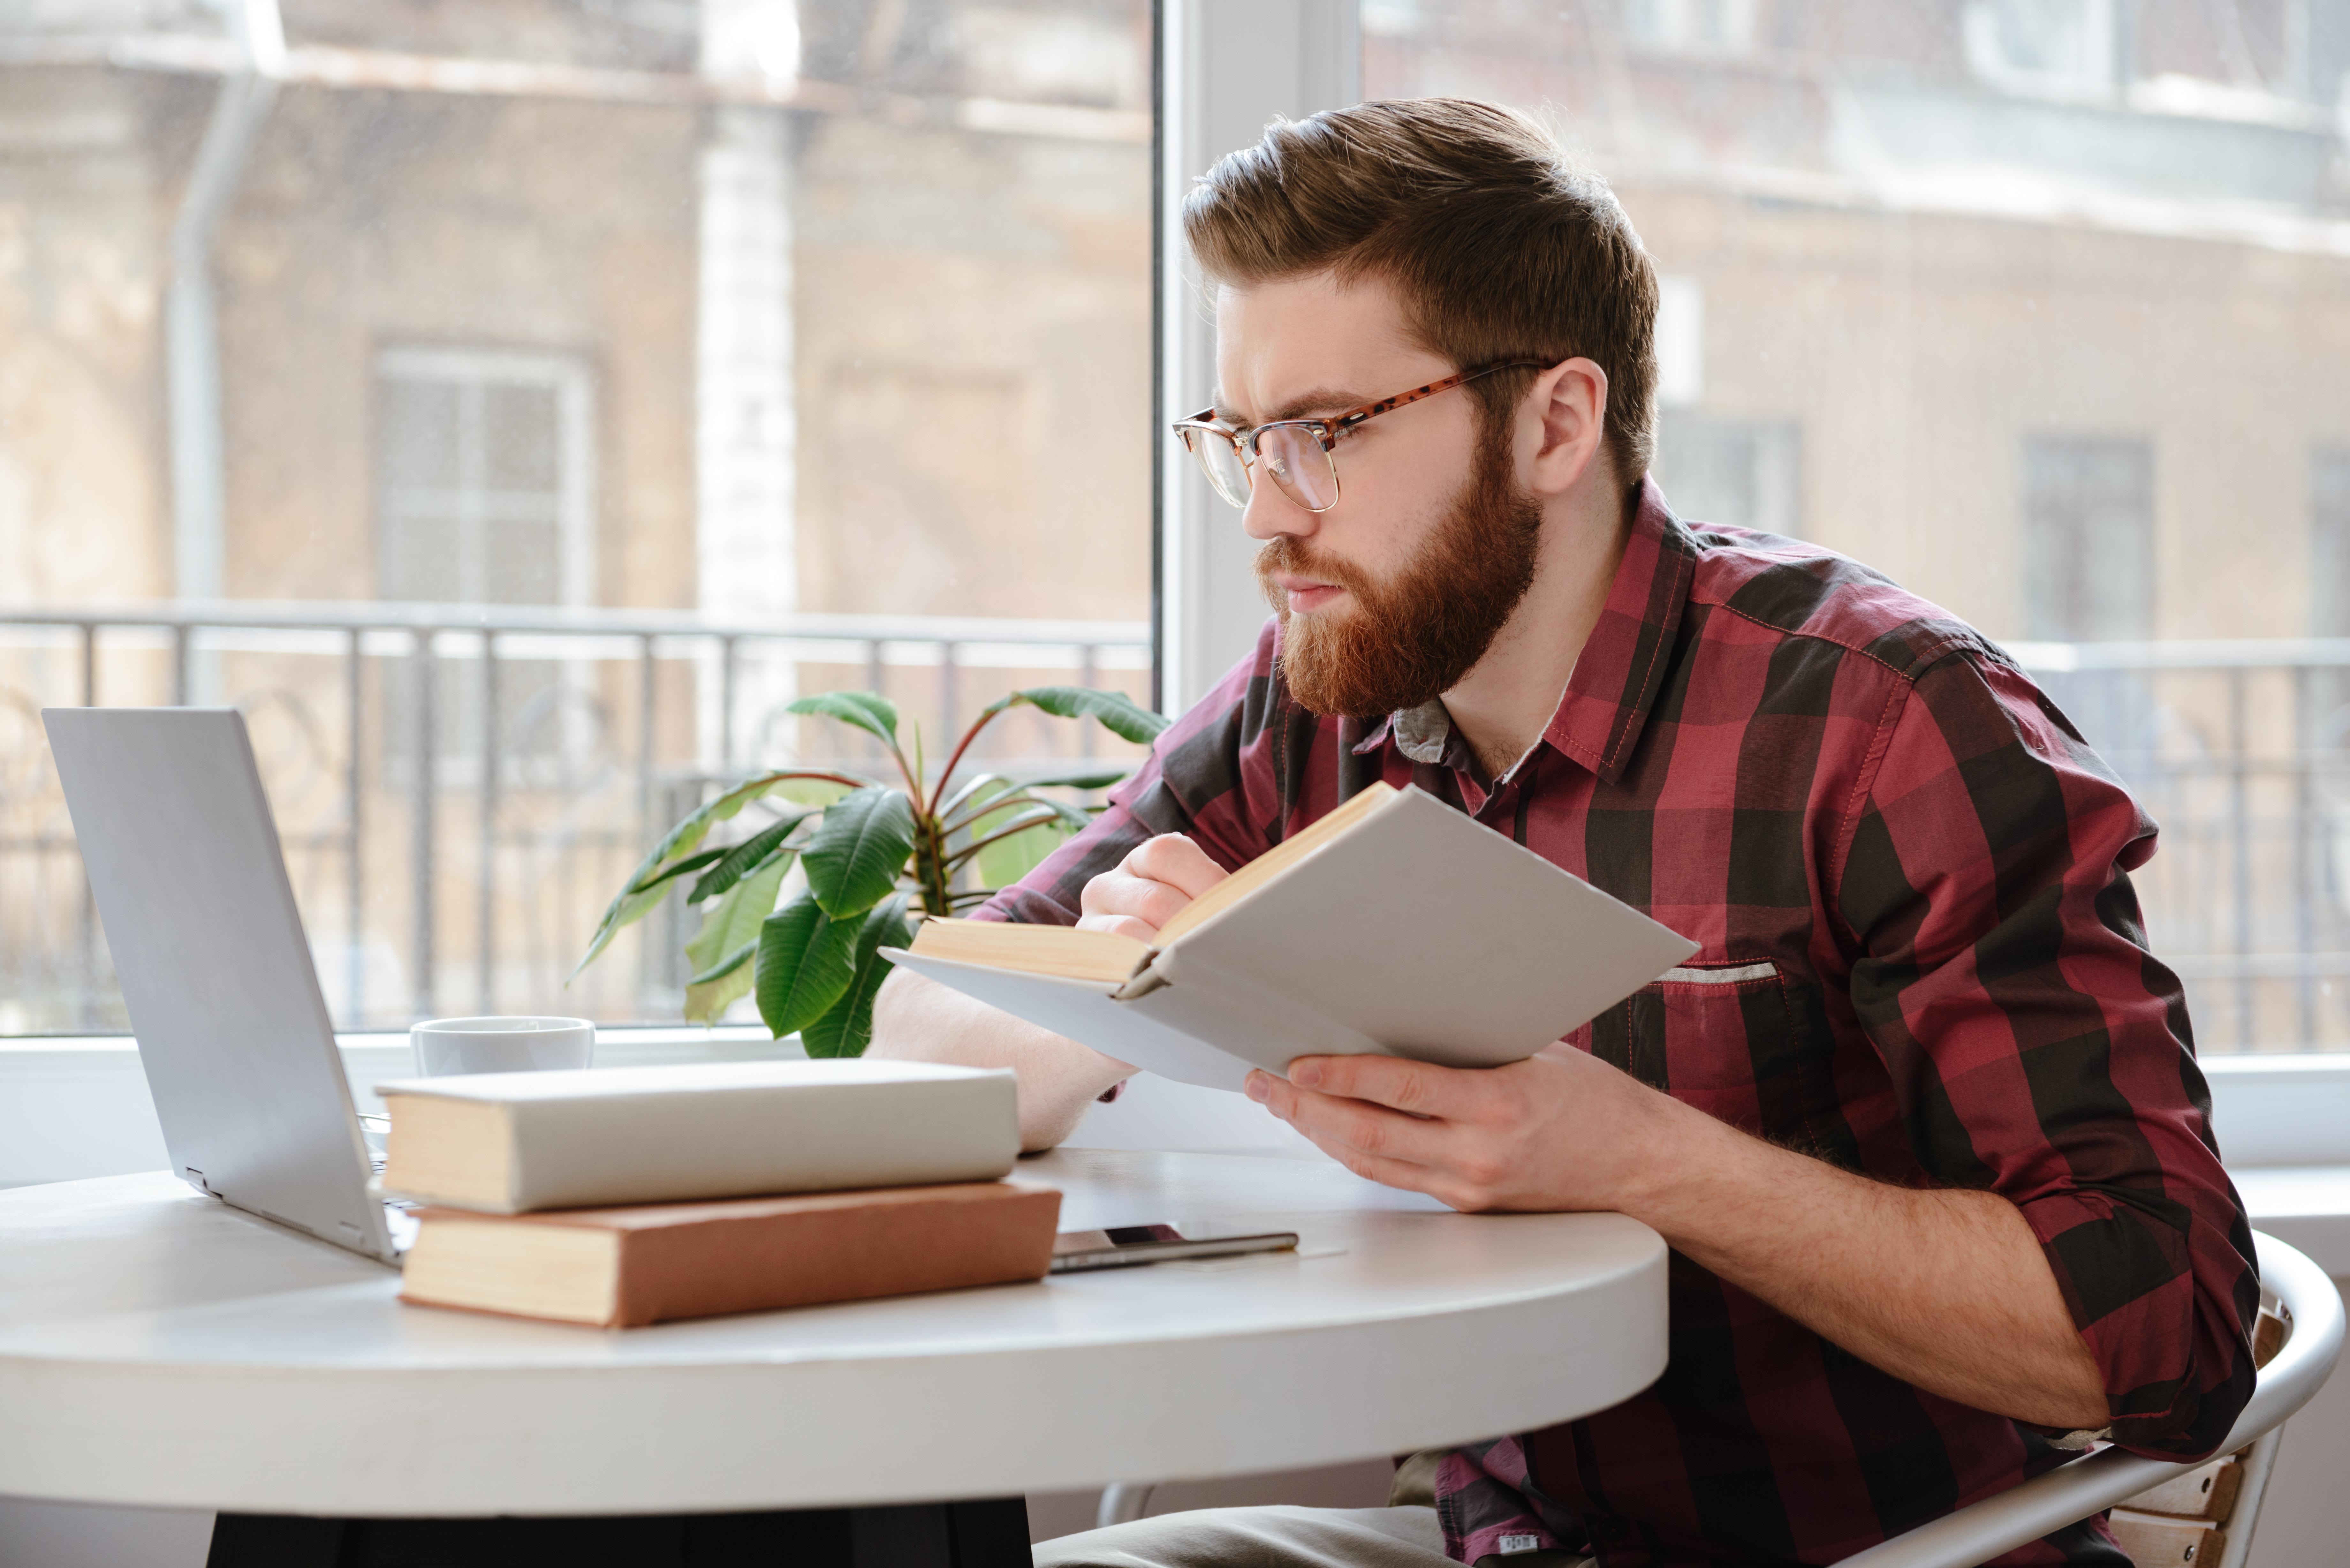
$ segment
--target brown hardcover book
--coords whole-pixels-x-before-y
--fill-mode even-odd
[[[1042,1278],[1050,1263],[1059,1210],[1059,1191],[1025,1183],[994,1181],[742,1199],[503,1215],[444,1209],[422,1210],[416,1241],[405,1258],[401,1301],[414,1303],[612,1327]]]

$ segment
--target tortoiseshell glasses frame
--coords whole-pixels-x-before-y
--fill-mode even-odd
[[[1334,450],[1338,439],[1375,417],[1503,370],[1546,368],[1541,361],[1520,360],[1467,370],[1330,417],[1270,421],[1257,426],[1234,428],[1216,421],[1212,407],[1171,426],[1198,462],[1216,493],[1234,507],[1246,507],[1252,485],[1251,471],[1261,460],[1284,494],[1306,511],[1324,514],[1337,504],[1340,490]]]

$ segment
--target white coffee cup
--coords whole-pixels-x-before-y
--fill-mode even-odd
[[[590,1021],[574,1018],[527,1016],[489,1016],[427,1021],[412,1025],[410,1034],[417,1071],[421,1076],[588,1067],[592,1058],[596,1029]]]

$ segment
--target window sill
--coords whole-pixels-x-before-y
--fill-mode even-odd
[[[169,1161],[134,1041],[127,1036],[70,1037],[0,1038],[0,1188],[164,1168]],[[797,1042],[777,1043],[757,1026],[724,1025],[712,1029],[690,1026],[605,1029],[598,1032],[596,1060],[604,1066],[800,1056]],[[380,1111],[377,1084],[415,1075],[406,1033],[347,1033],[337,1037],[358,1109]]]

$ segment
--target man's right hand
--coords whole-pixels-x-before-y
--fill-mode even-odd
[[[1083,888],[1078,929],[1116,932],[1147,943],[1156,943],[1159,928],[1182,909],[1228,876],[1196,843],[1181,834],[1165,834],[1148,839],[1130,851],[1118,867],[1094,877]]]

